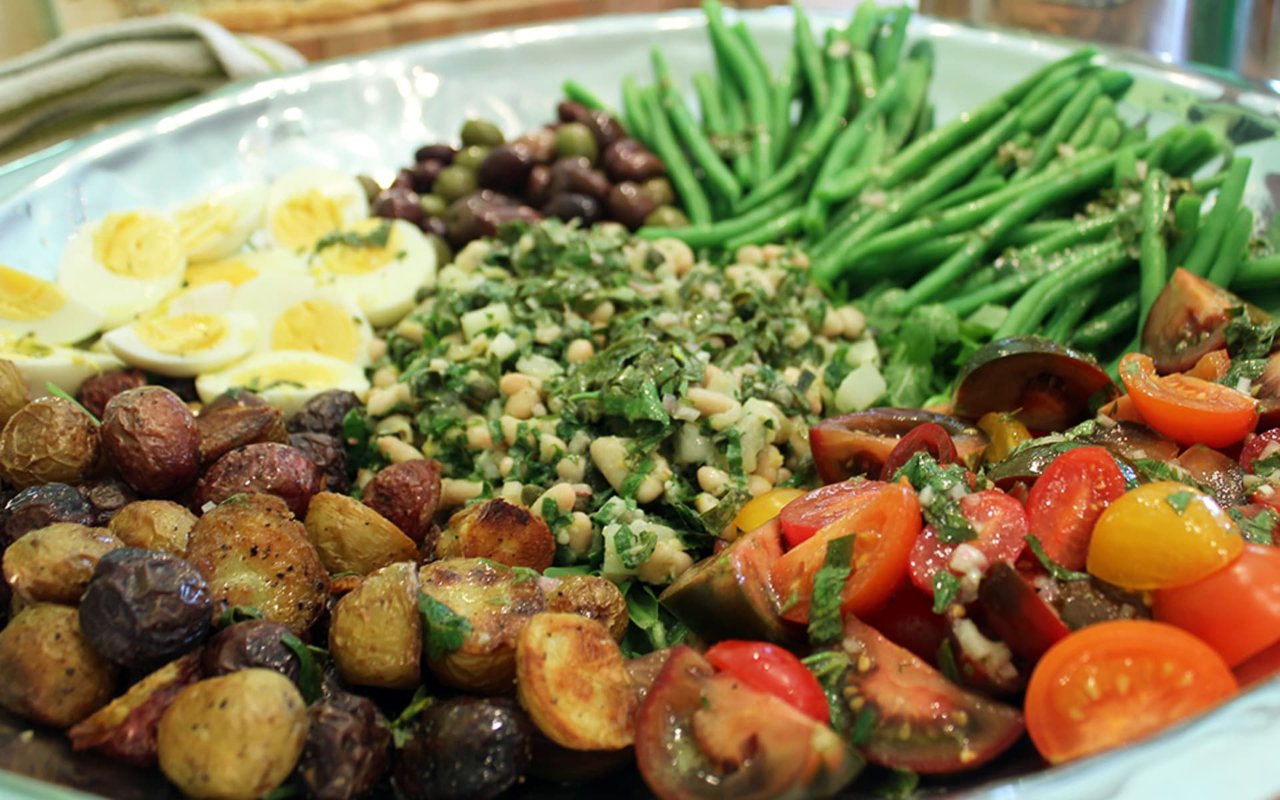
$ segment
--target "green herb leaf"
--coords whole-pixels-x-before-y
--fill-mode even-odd
[[[461,647],[472,628],[468,620],[452,611],[449,607],[421,591],[418,598],[418,608],[423,620],[423,645],[429,660],[437,660]]]
[[[1179,490],[1169,494],[1164,500],[1178,515],[1182,515],[1188,507],[1196,498],[1197,494],[1190,490]]]
[[[920,776],[911,770],[894,768],[872,789],[875,795],[886,800],[908,800],[915,797],[920,781]]]
[[[629,617],[629,627],[621,645],[626,657],[633,657],[678,644],[686,638],[689,632],[687,628],[658,603],[656,595],[650,585],[635,581],[629,581],[619,585],[627,602]]]
[[[947,679],[958,685],[963,685],[963,681],[954,650],[951,638],[943,638],[937,650],[936,659],[940,670]]]
[[[933,613],[942,615],[955,603],[961,588],[960,578],[946,569],[939,569],[933,576],[932,584],[934,592],[934,599],[932,609]]]
[[[875,706],[868,704],[859,711],[856,716],[848,737],[849,742],[856,747],[860,747],[866,744],[875,729],[878,717]]]
[[[636,569],[650,558],[656,548],[657,536],[653,530],[646,528],[642,528],[634,532],[630,526],[623,523],[613,535],[613,542],[620,562],[626,569]]]
[[[307,704],[311,704],[322,697],[323,672],[312,649],[291,632],[287,632],[281,635],[280,641],[293,652],[299,661],[300,669],[298,684],[299,689]]]
[[[100,424],[100,420],[71,395],[51,381],[47,381],[45,386],[46,390],[52,395],[69,401],[79,408],[92,419],[95,424]]]
[[[342,429],[348,474],[353,480],[360,468],[372,468],[382,465],[385,460],[375,442],[373,422],[363,407],[357,407],[348,412],[344,418]]]
[[[1269,508],[1264,508],[1251,517],[1242,512],[1239,507],[1231,507],[1226,510],[1239,528],[1243,537],[1247,542],[1270,546],[1276,544],[1275,533],[1277,522],[1280,522],[1280,514]]]
[[[1227,312],[1231,317],[1224,329],[1225,342],[1233,363],[1238,359],[1264,359],[1270,354],[1277,332],[1280,332],[1280,320],[1272,322],[1255,322],[1244,306],[1231,307]]]
[[[1280,450],[1263,458],[1255,459],[1252,463],[1252,472],[1259,477],[1268,478],[1280,471]]]
[[[1091,580],[1089,573],[1070,570],[1054,562],[1047,554],[1038,538],[1033,535],[1027,535],[1026,541],[1029,548],[1045,569],[1057,580],[1064,581]]]
[[[314,252],[318,253],[331,246],[340,245],[356,248],[380,248],[386,246],[390,238],[391,226],[388,221],[381,221],[371,230],[363,233],[349,230],[332,232],[321,238],[314,247]]]
[[[256,608],[240,606],[230,606],[217,615],[214,620],[214,627],[221,629],[244,621],[264,619],[264,615]]]
[[[852,560],[855,535],[848,535],[828,542],[824,562],[815,575],[810,603],[808,631],[810,642],[817,647],[839,641],[843,631],[843,620],[841,612],[841,602],[844,585],[852,571]]]
[[[922,511],[926,521],[933,526],[940,541],[947,543],[959,543],[977,538],[977,534],[972,525],[962,512],[959,499],[953,496],[958,486],[966,495],[969,491],[967,471],[960,465],[940,466],[930,453],[918,450],[894,473],[893,480],[905,477],[920,495]]]
[[[390,728],[396,749],[403,748],[412,737],[417,720],[423,711],[435,702],[434,698],[429,695],[425,686],[419,686],[409,703],[391,724]]]
[[[302,796],[302,792],[298,785],[291,780],[276,787],[262,796],[262,800],[288,800],[291,798]]]

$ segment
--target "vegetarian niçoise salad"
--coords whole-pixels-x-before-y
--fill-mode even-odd
[[[963,115],[936,127],[928,92],[935,59],[928,41],[907,42],[908,11],[861,4],[847,25],[816,32],[799,6],[788,62],[771,66],[748,29],[705,2],[714,71],[691,75],[697,114],[660,49],[653,52],[654,86],[624,81],[619,114],[571,80],[552,123],[510,138],[495,124],[470,119],[454,142],[425,143],[389,185],[319,167],[222,189],[170,213],[135,209],[88,222],[67,245],[56,283],[0,267],[0,460],[5,626],[0,632],[0,707],[40,732],[109,756],[127,784],[209,798],[493,797],[549,781],[582,792],[639,783],[661,798],[830,796],[851,786],[892,796],[1034,758],[1057,765],[1126,744],[1186,720],[1280,669],[1280,324],[1238,295],[1277,285],[1280,266],[1241,199],[1251,163],[1204,123],[1150,131],[1120,113],[1133,78],[1082,49],[1048,65]],[[97,792],[75,768],[54,777]]]

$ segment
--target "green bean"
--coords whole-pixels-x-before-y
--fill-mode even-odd
[[[897,253],[881,254],[881,261],[885,262],[882,268],[877,270],[878,274],[889,275],[896,272],[913,273],[916,269],[936,264],[948,257],[962,246],[967,239],[966,234],[959,233],[927,240],[911,248]]]
[[[836,137],[823,159],[814,184],[815,190],[834,181],[841,170],[846,167],[867,140],[876,124],[897,99],[900,85],[895,75],[884,85],[883,90],[875,93]],[[853,167],[866,173],[872,165]],[[877,145],[883,152],[884,140]],[[824,202],[828,198],[816,197]]]
[[[884,121],[874,104],[861,111],[856,119],[842,131],[830,148],[814,182],[814,187],[820,186],[835,171],[831,166],[852,159],[849,170],[867,177],[886,149],[886,134]],[[813,236],[819,235],[826,227],[826,213],[829,203],[811,191],[806,207],[805,228]]]
[[[1212,175],[1190,179],[1192,191],[1201,194],[1206,194],[1214,189],[1220,189],[1225,182],[1227,175],[1226,169]]]
[[[771,103],[767,86],[767,77],[759,71],[753,57],[742,40],[724,23],[722,8],[719,0],[703,0],[703,8],[714,47],[722,52],[729,71],[746,100],[753,131],[751,157],[753,183],[760,183],[772,170],[769,136],[770,111]]]
[[[1066,341],[1071,335],[1100,295],[1103,287],[1100,283],[1087,286],[1066,299],[1051,316],[1041,334],[1054,341]]]
[[[1010,232],[1007,238],[1007,243],[1018,248],[1032,245],[1044,238],[1063,234],[1067,231],[1075,229],[1078,225],[1077,220],[1048,219],[1030,222],[1023,225]]]
[[[1151,169],[1142,184],[1141,195],[1141,207],[1139,311],[1137,333],[1141,332],[1151,306],[1168,280],[1168,258],[1164,238],[1166,214],[1170,199],[1167,174],[1157,169]]]
[[[1167,155],[1167,171],[1172,175],[1184,175],[1193,172],[1220,152],[1222,146],[1214,134],[1206,125],[1196,125],[1191,128],[1190,133],[1185,139],[1170,149]]]
[[[862,51],[854,51],[850,56],[850,61],[859,108],[863,102],[871,100],[876,96],[880,82],[876,72],[874,59],[869,53]]]
[[[984,178],[971,180],[951,192],[920,208],[917,213],[918,217],[922,217],[948,210],[967,202],[981,198],[1006,187],[1006,179],[1002,176],[996,175]]]
[[[664,238],[676,238],[695,248],[703,248],[719,246],[728,241],[766,223],[795,205],[804,196],[800,189],[796,188],[788,191],[748,213],[732,218],[710,223],[697,224],[679,228],[641,227],[636,234],[639,238],[653,240]]]
[[[641,92],[634,78],[630,76],[624,76],[622,83],[623,110],[626,128],[638,139],[648,144],[652,142],[652,130],[648,123]]]
[[[1095,134],[1090,141],[1090,146],[1108,150],[1118,147],[1126,146],[1123,141],[1123,135],[1124,129],[1122,123],[1114,117],[1110,117],[1101,121]]]
[[[575,80],[570,79],[563,82],[562,87],[562,92],[566,98],[587,108],[593,110],[608,111],[606,104],[590,90]]]
[[[892,10],[892,18],[886,31],[882,31],[875,44],[874,50],[878,77],[881,83],[897,72],[911,13],[910,8],[904,5]]]
[[[792,7],[794,18],[794,35],[795,51],[810,98],[818,108],[826,107],[830,94],[829,87],[823,63],[823,58],[813,34],[809,19],[802,5],[798,2],[793,2]]]
[[[1087,350],[1093,350],[1123,332],[1131,331],[1138,314],[1139,301],[1136,294],[1129,294],[1081,326],[1071,339],[1071,344]]]
[[[702,169],[707,183],[715,193],[731,202],[737,200],[743,192],[731,171],[702,131],[693,115],[685,105],[682,97],[671,87],[663,93],[662,103],[673,128],[692,156],[695,163]]]
[[[720,96],[715,86],[713,78],[707,72],[695,72],[692,77],[692,82],[699,101],[699,105],[703,121],[709,133],[718,136],[724,136],[730,133],[727,120]]]
[[[1186,235],[1195,231],[1199,223],[1203,199],[1200,195],[1193,192],[1181,195],[1174,204],[1173,211],[1173,227],[1181,235]]]
[[[1048,255],[1109,235],[1119,223],[1132,217],[1132,209],[1118,209],[1109,212],[1088,217],[1073,224],[1057,233],[1046,236],[1025,247],[1021,253],[1028,256]]]
[[[901,84],[901,99],[889,112],[887,130],[890,151],[896,151],[905,143],[910,136],[917,117],[925,104],[929,82],[928,65],[920,61],[908,60],[898,72]]]
[[[1231,289],[1240,290],[1272,289],[1280,285],[1280,254],[1269,255],[1246,259],[1239,266],[1230,284]]]
[[[1140,143],[1146,140],[1148,135],[1147,124],[1144,122],[1130,128],[1125,128],[1119,141],[1118,146],[1123,147]]]
[[[1090,78],[1085,81],[1066,104],[1040,140],[1033,154],[1030,164],[1025,168],[1027,172],[1033,173],[1038,171],[1057,155],[1058,145],[1065,141],[1080,124],[1095,99],[1101,95],[1101,85],[1096,79]]]
[[[1114,100],[1120,100],[1134,83],[1134,77],[1126,71],[1113,69],[1101,69],[1096,76],[1100,83],[1102,91]]]
[[[1100,251],[1091,257],[1077,261],[1068,268],[1053,271],[1041,278],[1011,306],[1009,313],[991,338],[996,339],[1035,332],[1045,315],[1059,302],[1069,296],[1071,292],[1096,282],[1127,264],[1131,258],[1120,240],[1113,240],[1099,247]]]
[[[858,6],[849,24],[844,33],[844,38],[854,50],[869,51],[880,20],[880,6],[873,0],[864,0]]]
[[[966,315],[987,304],[1004,302],[1017,297],[1051,271],[1068,268],[1080,259],[1090,257],[1097,252],[1098,245],[1090,245],[1077,251],[1045,257],[1028,259],[1014,267],[1004,266],[998,269],[995,264],[983,270],[991,270],[992,279],[978,286],[969,287],[967,283],[957,295],[942,301],[943,305],[961,315]]]
[[[986,129],[1010,110],[1005,100],[998,98],[984,104],[914,142],[876,170],[875,183],[886,189],[894,188],[935,163],[946,154]]]
[[[1226,178],[1218,194],[1215,204],[1198,231],[1196,240],[1182,265],[1194,274],[1202,276],[1206,275],[1221,246],[1223,239],[1236,216],[1236,211],[1240,205],[1252,160],[1247,157],[1235,157],[1229,165]]]
[[[1080,123],[1067,141],[1068,145],[1076,150],[1086,147],[1096,133],[1099,126],[1103,120],[1113,116],[1115,106],[1111,98],[1105,95],[1101,95],[1092,102],[1084,120]]]
[[[908,59],[920,62],[924,64],[929,78],[933,77],[936,59],[936,52],[932,41],[928,39],[921,39],[913,44],[908,53]]]
[[[764,224],[725,243],[725,249],[730,253],[735,253],[738,248],[747,245],[780,241],[799,232],[804,211],[803,207],[795,206]]]
[[[1076,93],[1078,86],[1077,82],[1065,82],[1038,103],[1034,105],[1022,104],[1022,114],[1021,129],[1034,134],[1040,134],[1048,128]]]
[[[1080,75],[1092,69],[1088,62],[1097,54],[1096,49],[1086,48],[1075,51],[1059,61],[1048,64],[1007,91],[1001,96],[1010,104],[1021,103],[1025,106],[1033,106],[1039,103],[1065,83],[1076,81]]]
[[[1254,213],[1247,207],[1240,207],[1222,240],[1222,246],[1207,276],[1210,281],[1224,287],[1231,285],[1243,259],[1247,252],[1254,225]]]
[[[645,96],[645,103],[653,136],[652,145],[655,152],[664,162],[670,179],[679,195],[690,221],[695,224],[709,223],[712,218],[709,202],[676,139],[660,100],[656,92]]]
[[[841,243],[850,232],[861,226],[864,221],[875,213],[874,209],[855,200],[844,204],[827,220],[836,222],[818,239],[810,243],[807,251],[812,261],[828,257]]]
[[[934,129],[936,108],[932,102],[926,101],[918,116],[910,137],[913,142],[929,134]]]
[[[779,163],[788,149],[792,130],[792,106],[799,93],[801,82],[794,53],[789,53],[773,90],[770,137],[772,163]]]

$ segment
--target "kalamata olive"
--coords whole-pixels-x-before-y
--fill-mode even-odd
[[[438,195],[432,194],[419,195],[419,203],[425,218],[444,216],[448,207],[448,203]]]
[[[89,526],[94,524],[94,510],[86,498],[72,486],[60,483],[49,483],[24,489],[9,500],[4,509],[4,543],[6,547],[28,532],[59,522],[69,522]]]
[[[343,422],[352,410],[362,406],[360,399],[354,393],[343,390],[333,389],[321,393],[309,399],[287,422],[288,433],[311,432],[340,438],[343,434]]]
[[[172,392],[161,387],[147,386],[116,395],[107,403],[101,427],[104,451],[123,479],[141,494],[149,496],[166,496],[183,489],[195,479],[200,465],[200,433],[193,414],[184,402]]]
[[[534,209],[516,203],[512,198],[490,190],[483,190],[452,203],[445,218],[449,242],[457,248],[478,238],[494,235],[500,226],[509,222],[536,222],[542,218]]]
[[[426,537],[439,504],[441,482],[440,465],[436,461],[423,459],[403,462],[389,466],[378,472],[366,486],[362,495],[363,502],[384,516],[420,545]]]
[[[482,800],[496,797],[520,780],[530,763],[532,727],[525,716],[510,700],[500,698],[482,699],[461,697],[430,705],[423,713],[418,728],[406,746],[398,752],[394,776],[396,786],[409,800]]]
[[[587,125],[577,122],[570,122],[562,125],[556,130],[556,153],[558,157],[584,157],[594,164],[599,156],[599,146],[593,133]]]
[[[451,163],[452,157],[449,162],[433,159],[421,159],[416,162],[412,170],[414,190],[419,193],[426,193],[431,191],[440,172]]]
[[[6,359],[0,359],[0,426],[4,425],[9,418],[30,401],[29,391],[26,382],[21,373],[13,362]]]
[[[49,482],[77,483],[85,479],[97,465],[100,451],[99,429],[90,416],[75,402],[58,397],[41,397],[23,406],[5,424],[0,436],[0,470],[12,485],[21,488]]]
[[[566,192],[555,195],[543,206],[542,211],[547,216],[554,217],[567,221],[574,219],[582,221],[584,227],[593,224],[601,219],[601,207],[599,202],[593,198],[585,195],[570,192]]]
[[[202,667],[207,677],[214,677],[249,668],[263,668],[273,670],[296,682],[299,678],[301,669],[298,657],[281,639],[291,633],[290,629],[281,623],[264,620],[249,620],[228,626],[212,637],[205,646],[201,658]]]
[[[590,196],[602,202],[607,198],[612,185],[603,173],[592,168],[589,160],[583,156],[559,158],[551,167],[551,179],[548,191],[552,197],[563,192],[573,192]]]
[[[644,226],[675,228],[687,227],[689,223],[687,216],[679,209],[671,205],[660,205],[644,221]]]
[[[374,202],[372,212],[374,216],[389,219],[403,219],[415,225],[419,225],[423,217],[423,213],[418,196],[414,191],[397,188],[392,188],[382,192]]]
[[[196,420],[200,435],[200,455],[202,464],[209,464],[236,448],[259,442],[285,442],[287,437],[282,413],[275,407],[264,404],[250,404],[246,405],[209,406]]]
[[[213,598],[203,577],[189,562],[165,551],[122,548],[107,553],[99,561],[79,606],[80,625],[91,645],[108,660],[127,667],[155,665],[178,656],[200,643],[209,633],[213,609]]]
[[[953,417],[920,410],[881,408],[869,411],[852,413],[824,420],[810,429],[810,439],[816,469],[825,483],[835,483],[860,474],[879,476],[889,456],[902,438],[920,424],[930,422],[938,424],[951,436],[962,463],[973,468],[986,447],[988,439],[985,433]]]
[[[610,190],[607,201],[609,215],[632,230],[639,228],[658,205],[647,192],[637,183],[625,181],[616,185]]]
[[[449,144],[445,143],[434,143],[420,146],[414,153],[414,158],[417,163],[426,160],[435,160],[447,165],[452,163],[457,152],[456,148]]]
[[[367,698],[346,692],[338,692],[313,704],[308,709],[309,727],[305,746],[297,768],[297,774],[307,797],[313,800],[353,800],[369,793],[379,781],[389,764],[391,737],[389,726],[374,704]]]
[[[438,216],[424,218],[418,227],[425,233],[437,237],[443,237],[447,235],[447,226],[442,218]],[[449,258],[439,259],[439,263],[448,263],[452,260]]]
[[[623,138],[627,134],[618,121],[606,112],[587,108],[581,104],[571,101],[561,101],[557,107],[557,115],[562,123],[581,123],[591,130],[598,145],[601,149]]]
[[[77,486],[79,492],[85,497],[92,509],[92,521],[90,525],[96,527],[105,527],[121,508],[138,499],[137,494],[123,481],[113,478],[105,478],[88,481]]]
[[[534,165],[534,160],[527,146],[517,142],[494,147],[479,167],[477,174],[479,184],[483,187],[509,193],[518,192],[525,184]]]
[[[76,393],[76,398],[87,411],[100,420],[103,416],[107,402],[114,396],[130,389],[138,388],[148,383],[145,374],[138,370],[118,370],[107,372],[87,378]]]
[[[667,177],[659,176],[644,181],[641,185],[643,190],[647,193],[657,206],[667,205],[672,207],[676,202],[677,198],[673,187]]]
[[[477,170],[490,151],[491,147],[478,145],[474,145],[464,147],[458,151],[452,165],[462,166],[472,170]]]
[[[500,128],[493,123],[486,120],[474,119],[468,119],[462,127],[460,134],[461,141],[464,146],[478,145],[492,147],[502,144],[505,138]]]
[[[642,182],[655,177],[663,176],[667,173],[665,166],[659,157],[636,140],[623,138],[616,141],[604,148],[601,157],[601,163],[607,175],[614,181],[624,181]]]
[[[533,206],[541,206],[549,197],[549,189],[552,175],[550,166],[544,164],[537,164],[531,170],[524,191],[526,200]]]
[[[195,501],[197,508],[209,503],[217,504],[236,494],[256,492],[275,496],[283,499],[295,516],[302,517],[312,496],[321,489],[322,474],[319,466],[298,449],[280,443],[258,443],[239,448],[224,455],[209,468],[196,484]]]
[[[321,433],[302,432],[289,434],[289,444],[309,457],[322,471],[324,478],[323,487],[326,491],[344,493],[350,488],[345,451],[341,438]]]
[[[536,164],[548,164],[555,159],[555,130],[549,127],[542,127],[526,132],[514,141],[525,146]]]

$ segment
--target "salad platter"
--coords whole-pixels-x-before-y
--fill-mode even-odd
[[[0,702],[3,766],[109,796],[383,796],[572,796],[584,786],[666,797],[740,796],[1169,797],[1273,797],[1280,696],[1272,588],[1280,515],[1272,505],[1280,394],[1272,398],[1270,293],[1280,287],[1274,196],[1280,165],[1280,97],[1136,56],[955,25],[866,4],[850,17],[782,8],[736,15],[709,1],[703,12],[618,17],[485,33],[379,52],[223,91],[0,171],[0,379],[15,395],[0,442],[6,581],[15,609],[0,639]],[[42,632],[67,630],[86,642],[56,663],[83,676],[74,699],[45,686]],[[1146,658],[1153,707],[1125,705],[1135,674],[1089,659],[1118,646],[1118,661]],[[0,771],[0,797],[74,796]],[[774,656],[791,689],[760,688],[748,665]],[[230,737],[266,731],[251,758],[184,730]],[[208,712],[247,694],[268,698],[229,723]],[[1258,625],[1204,615],[1212,602],[1257,610]],[[478,749],[490,759],[465,779],[442,766]],[[67,769],[25,766],[23,745],[35,742]],[[147,594],[182,596],[157,617],[137,612]],[[467,741],[441,732],[488,728],[491,738]],[[1080,676],[1086,712],[1064,700]],[[101,753],[151,771],[111,771]],[[909,678],[877,683],[889,662]],[[1186,542],[1135,535],[1177,529]],[[575,711],[557,699],[594,691]]]

